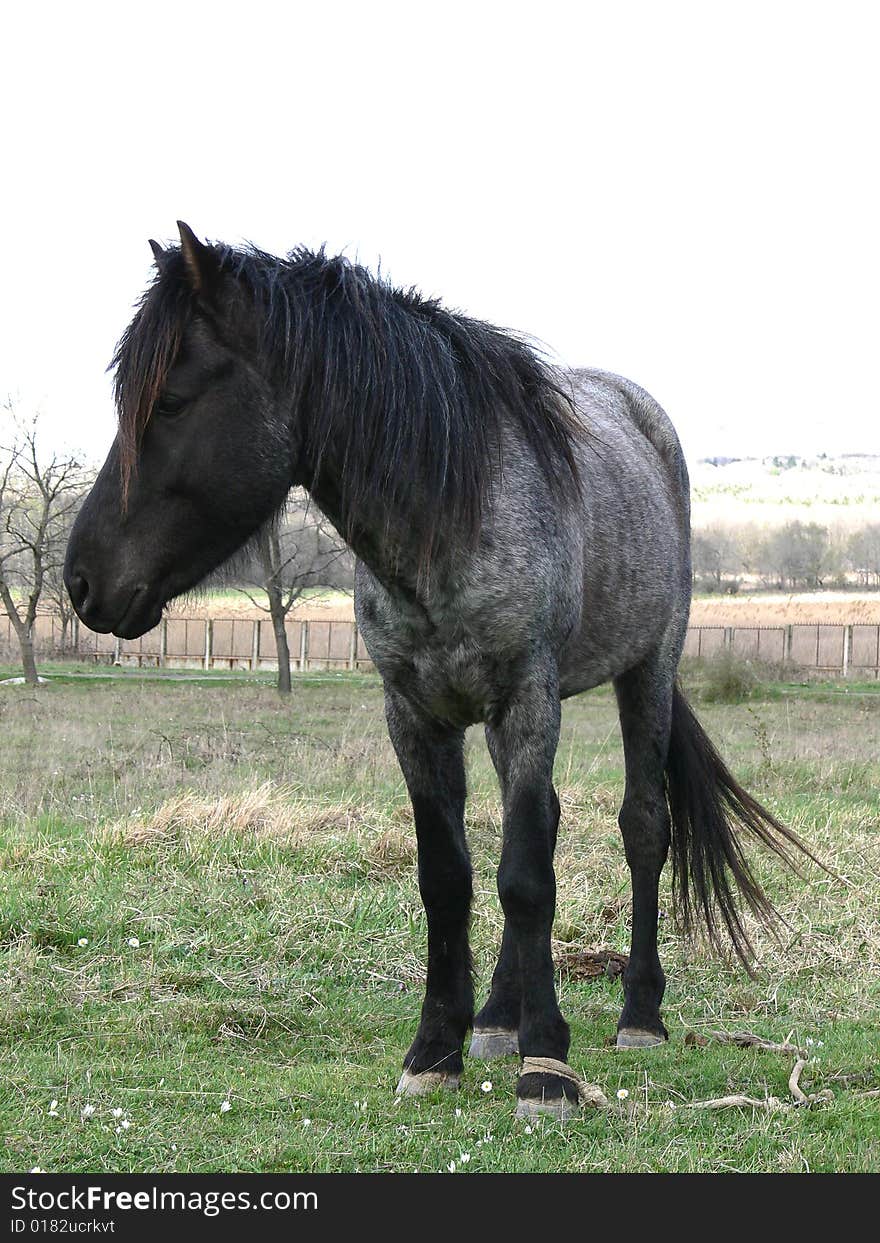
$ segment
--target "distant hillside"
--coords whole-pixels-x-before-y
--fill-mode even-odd
[[[880,454],[848,454],[839,456],[800,457],[796,455],[779,455],[763,458],[730,458],[721,456],[699,459],[690,466],[694,527],[704,528],[718,522],[774,525],[797,518],[835,528],[852,528],[866,522],[880,520]]]

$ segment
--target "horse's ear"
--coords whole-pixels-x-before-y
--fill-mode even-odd
[[[161,245],[152,238],[148,240],[157,267],[161,268],[165,258],[165,251]]]
[[[181,242],[181,252],[183,256],[186,274],[194,293],[205,295],[209,294],[217,273],[218,268],[216,252],[198,239],[190,227],[184,221],[177,221]]]

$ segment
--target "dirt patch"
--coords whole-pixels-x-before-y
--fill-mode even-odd
[[[602,949],[597,951],[570,950],[557,957],[556,966],[562,975],[570,979],[584,979],[602,976],[612,979],[622,975],[629,961],[628,956],[609,949]]]

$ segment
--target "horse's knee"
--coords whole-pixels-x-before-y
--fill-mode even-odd
[[[502,859],[497,878],[499,897],[506,917],[516,924],[533,922],[544,917],[548,910],[552,911],[555,904],[555,880],[551,865],[541,869],[523,867],[519,861]]]
[[[451,920],[460,920],[468,917],[472,896],[472,871],[469,857],[465,851],[454,850],[442,857],[423,858],[424,852],[420,852],[419,867],[419,887],[424,906],[430,914]]]

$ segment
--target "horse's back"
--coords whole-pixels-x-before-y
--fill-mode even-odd
[[[683,454],[671,421],[651,395],[629,380],[601,371],[581,370],[568,373],[576,409],[585,426],[584,438],[578,449],[584,501],[582,511],[584,560],[583,605],[580,628],[571,637],[561,657],[562,692],[566,696],[600,683],[637,664],[646,654],[665,641],[677,657],[687,621],[690,598],[689,485]]]

